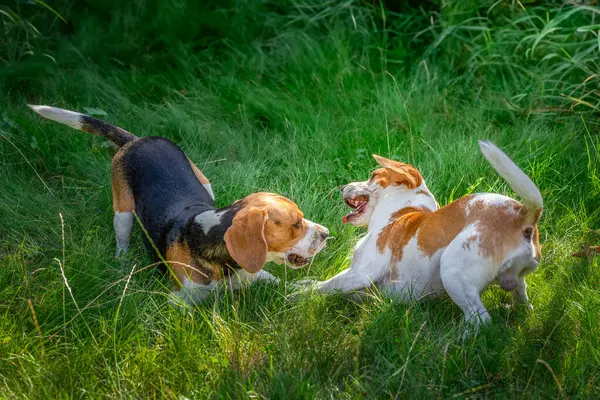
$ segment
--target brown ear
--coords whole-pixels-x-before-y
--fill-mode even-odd
[[[266,262],[267,256],[268,248],[264,233],[264,229],[267,218],[267,212],[257,208],[253,208],[249,210],[241,210],[235,217],[231,226],[226,232],[224,236],[227,248],[232,258],[247,271],[251,273],[255,273],[261,270]]]
[[[373,154],[373,156],[379,165],[385,168],[390,173],[390,177],[395,183],[404,184],[410,188],[415,188],[421,185],[422,181],[422,175],[413,167],[411,165],[392,160]]]

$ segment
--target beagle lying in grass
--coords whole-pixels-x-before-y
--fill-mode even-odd
[[[375,283],[384,293],[406,300],[447,293],[463,311],[467,321],[486,322],[490,317],[480,298],[480,293],[496,280],[505,291],[513,291],[515,299],[532,308],[527,296],[524,277],[537,268],[541,256],[537,223],[541,216],[543,204],[539,190],[527,175],[496,146],[489,142],[480,142],[481,151],[492,166],[523,200],[523,204],[503,195],[487,193],[468,195],[440,208],[425,183],[419,171],[410,165],[374,155],[381,168],[375,170],[368,181],[350,183],[342,188],[344,200],[353,210],[342,219],[344,223],[368,227],[368,233],[356,244],[351,267],[326,281],[316,283],[313,287],[322,292],[340,291],[345,292],[363,289]]]
[[[329,233],[325,227],[305,219],[296,204],[284,197],[271,193],[254,193],[224,208],[216,209],[210,182],[177,145],[167,139],[159,137],[137,137],[127,131],[86,115],[47,106],[29,106],[42,116],[77,129],[106,137],[120,148],[112,160],[111,168],[115,234],[118,257],[127,251],[135,212],[147,234],[143,236],[146,247],[157,261],[165,259],[175,280],[174,292],[187,302],[196,302],[203,299],[221,280],[225,280],[229,287],[236,288],[245,283],[259,279],[278,281],[275,277],[262,269],[267,260],[286,264],[293,268],[303,266],[324,247]]]

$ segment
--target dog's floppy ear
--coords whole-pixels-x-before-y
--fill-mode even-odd
[[[422,182],[422,177],[418,170],[411,166],[411,165],[392,160],[373,154],[373,156],[379,165],[383,167],[388,171],[393,182],[400,184],[404,184],[411,189],[420,186]]]
[[[227,248],[232,258],[247,271],[251,273],[255,273],[261,270],[266,262],[267,256],[268,248],[264,233],[264,229],[268,216],[266,211],[256,208],[252,208],[248,210],[241,210],[235,217],[231,226],[226,232],[224,236]]]

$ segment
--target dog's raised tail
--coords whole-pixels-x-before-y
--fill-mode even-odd
[[[75,129],[83,131],[104,137],[111,141],[119,147],[133,140],[138,139],[135,135],[118,127],[109,124],[101,120],[92,117],[88,115],[53,107],[40,105],[29,105],[30,108],[43,117],[71,127]]]
[[[516,193],[522,198],[523,202],[524,223],[528,225],[535,225],[538,221],[541,215],[543,208],[543,202],[541,194],[534,182],[501,150],[495,145],[488,141],[479,141],[481,152],[491,165],[507,182]]]

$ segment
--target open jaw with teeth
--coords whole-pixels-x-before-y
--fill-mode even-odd
[[[345,215],[342,219],[343,223],[347,223],[355,219],[361,215],[364,211],[369,200],[369,195],[358,195],[348,198],[344,198],[346,205],[353,209],[349,214]]]

